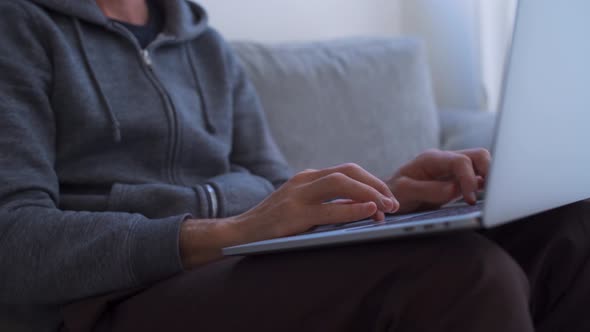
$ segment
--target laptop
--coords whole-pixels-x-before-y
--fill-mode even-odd
[[[590,89],[590,40],[586,37],[590,28],[590,0],[557,1],[553,0],[519,0],[514,32],[504,75],[503,91],[492,152],[493,158],[485,192],[485,201],[472,206],[462,204],[446,206],[438,210],[402,215],[389,215],[383,223],[367,220],[350,223],[317,227],[303,234],[246,244],[222,249],[225,255],[249,255],[339,245],[461,230],[493,228],[548,210],[586,199],[590,197]]]

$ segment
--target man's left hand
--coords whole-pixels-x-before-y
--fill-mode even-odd
[[[420,210],[437,208],[461,197],[469,204],[475,204],[477,200],[476,193],[484,188],[491,161],[491,154],[486,149],[472,149],[452,152],[436,150],[429,150],[403,166],[386,182],[399,202],[401,209],[397,212],[405,213]]]

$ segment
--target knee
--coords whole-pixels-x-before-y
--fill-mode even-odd
[[[439,238],[430,249],[440,248],[437,253],[438,258],[422,276],[413,281],[416,288],[412,289],[412,297],[401,310],[403,315],[398,316],[396,322],[404,326],[411,326],[406,330],[425,330],[423,324],[436,324],[429,327],[440,326],[442,330],[454,331],[473,330],[496,330],[529,331],[529,284],[521,268],[506,252],[482,236],[474,233],[465,233]]]
[[[523,226],[530,234],[527,241],[530,242],[530,248],[534,248],[538,252],[535,256],[543,258],[536,263],[538,264],[551,265],[551,268],[561,271],[561,275],[575,277],[580,269],[587,264],[590,256],[590,201],[585,201],[576,203],[547,212],[536,216],[527,221],[527,224]]]
[[[497,245],[484,237],[476,234],[467,234],[455,237],[453,245],[447,251],[443,260],[442,267],[447,267],[448,277],[453,279],[455,284],[459,287],[466,287],[466,292],[480,298],[483,301],[498,302],[519,297],[526,301],[529,295],[529,282],[523,270],[509,254]]]
[[[551,252],[555,253],[557,259],[568,260],[581,258],[585,259],[590,253],[590,201],[584,201],[562,207],[533,217],[524,221],[522,226],[529,232],[529,239],[535,247],[542,248],[548,251],[547,255],[552,256]]]

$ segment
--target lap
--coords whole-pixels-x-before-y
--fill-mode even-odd
[[[492,270],[500,265],[513,272],[517,262],[531,279],[535,279],[540,260],[538,254],[557,238],[575,237],[582,247],[588,243],[579,235],[587,232],[588,218],[582,217],[590,215],[590,203],[579,203],[480,234],[470,232],[417,239],[409,239],[262,256],[229,258],[171,278],[146,289],[112,295],[106,305],[105,298],[88,301],[90,307],[99,307],[102,316],[94,316],[107,331],[210,330],[222,331],[243,330],[255,325],[258,331],[272,330],[279,326],[290,326],[295,330],[311,330],[303,324],[314,322],[314,330],[322,331],[335,330],[344,331],[363,315],[366,321],[377,320],[380,307],[386,302],[391,307],[401,306],[422,294],[428,295],[436,286],[449,289],[447,297],[460,290],[462,281],[469,288],[468,267],[485,260],[483,267]],[[335,329],[333,324],[340,324],[341,328]],[[386,294],[395,291],[395,297]],[[334,323],[333,317],[338,317],[338,322]]]
[[[386,294],[379,294],[380,283],[388,283],[381,291],[385,293],[395,288],[399,297],[411,297],[403,292],[413,289],[409,284],[417,278],[421,278],[450,251],[467,250],[475,241],[464,235],[448,238],[402,241],[395,243],[379,243],[241,258],[229,258],[164,282],[130,299],[117,308],[117,314],[127,319],[115,331],[125,331],[137,323],[127,320],[140,312],[145,316],[160,315],[150,326],[154,324],[180,329],[187,324],[194,328],[206,330],[233,331],[255,326],[257,331],[273,331],[278,326],[301,331],[315,331],[345,331],[364,315],[378,315],[373,309],[363,312],[361,304],[369,297],[377,297],[376,302],[385,301]],[[468,255],[451,255],[456,265],[447,267],[460,269]],[[440,274],[443,284],[446,275]]]
[[[415,308],[415,315],[433,316],[438,313],[419,303],[422,299],[431,306],[446,307],[443,302],[460,296],[485,270],[491,273],[502,270],[502,266],[512,271],[516,270],[507,255],[488,240],[477,234],[470,232],[429,238],[400,240],[261,256],[229,258],[180,275],[133,294],[105,309],[100,322],[107,331],[213,330],[218,331],[243,330],[255,325],[257,331],[275,331],[277,326],[285,327],[282,331],[358,331],[357,324],[390,324],[381,321],[383,307],[388,307],[388,321],[397,313],[411,314],[408,306]],[[522,275],[515,272],[516,280]]]

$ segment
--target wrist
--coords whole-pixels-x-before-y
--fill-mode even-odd
[[[222,219],[186,219],[181,226],[179,241],[181,259],[185,269],[190,269],[218,260],[222,258],[222,248],[234,245],[240,242],[240,237],[235,225],[236,223],[235,218],[226,218]]]

